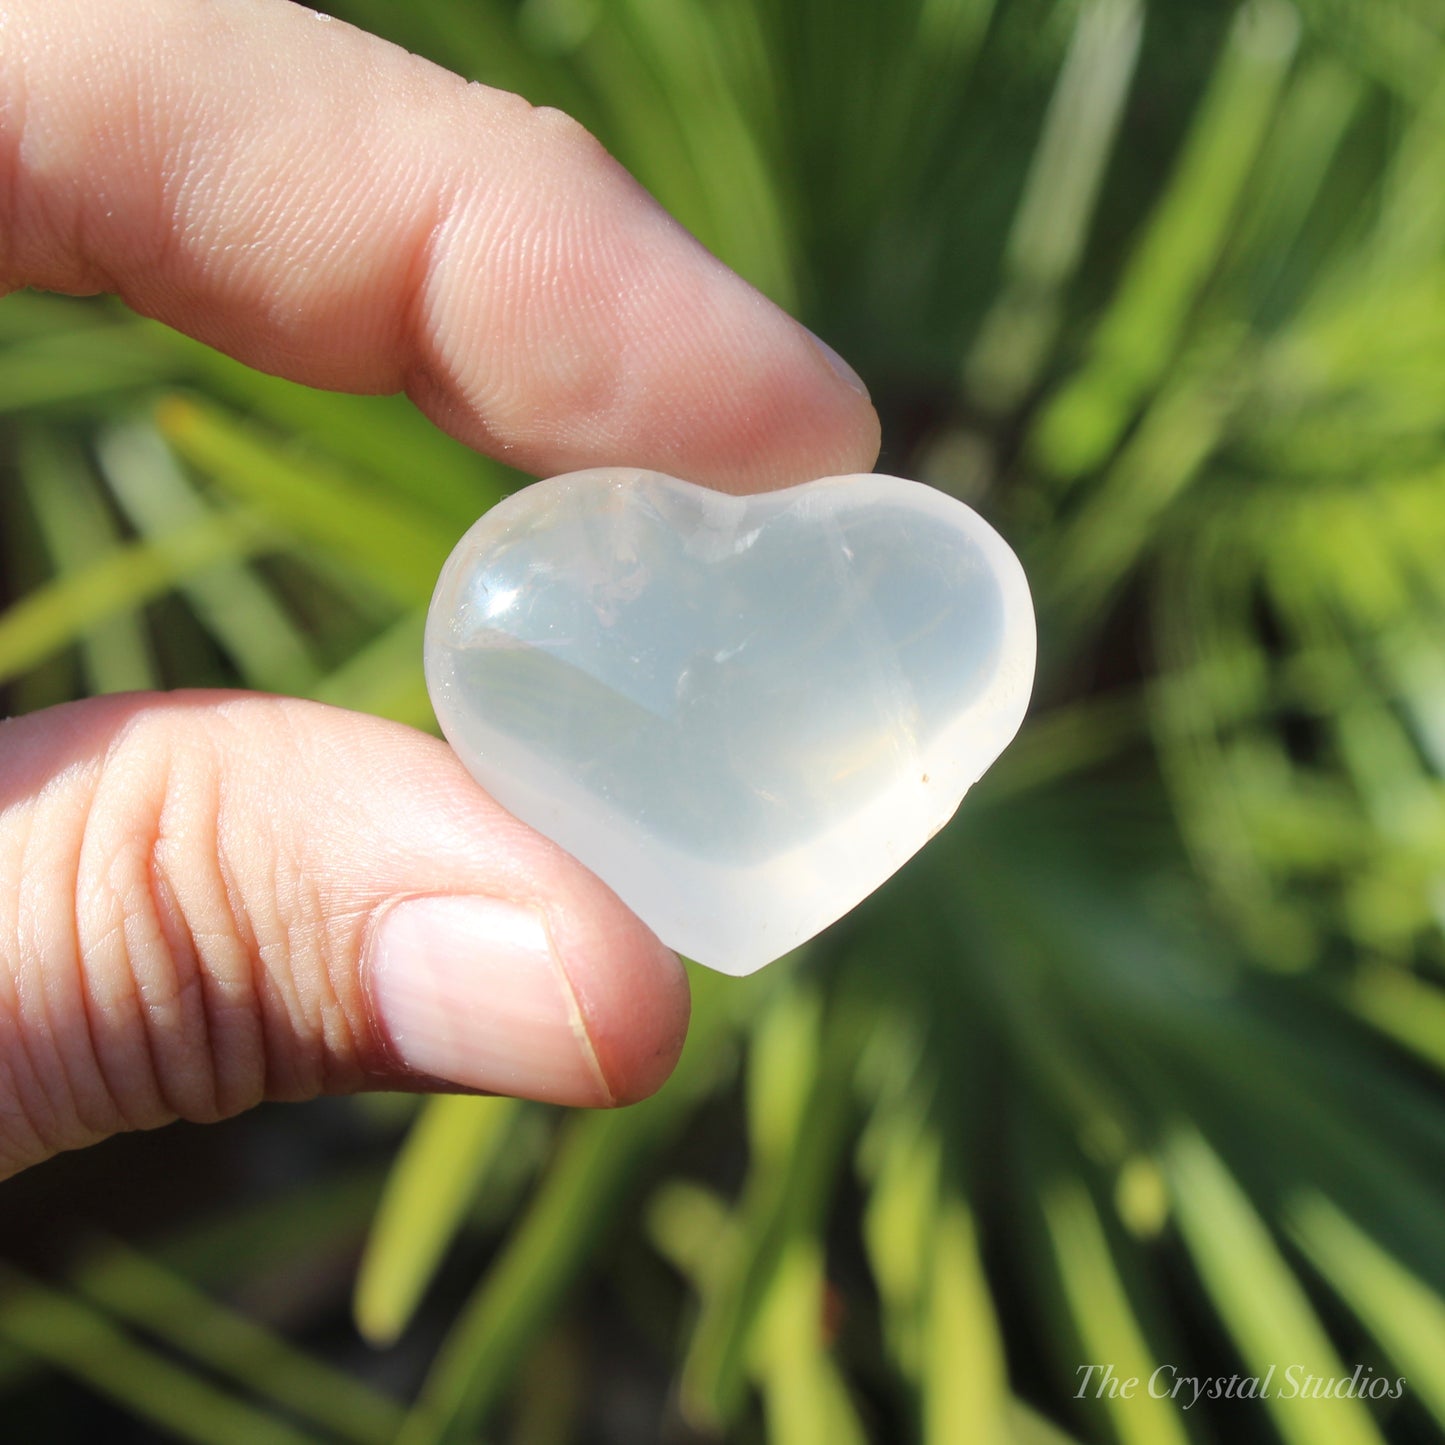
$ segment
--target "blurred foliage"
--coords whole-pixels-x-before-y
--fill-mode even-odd
[[[710,247],[850,355],[885,416],[884,468],[922,477],[988,512],[1024,556],[1040,605],[1041,679],[1030,723],[952,826],[882,892],[802,954],[749,981],[696,975],[695,1029],[676,1079],[644,1106],[605,1116],[462,1098],[412,1106],[348,1105],[363,1160],[86,1250],[0,1279],[0,1386],[34,1410],[52,1370],[161,1433],[196,1440],[570,1440],[1285,1441],[1297,1445],[1437,1437],[1445,1424],[1445,655],[1445,7],[1439,0],[895,0],[349,0],[334,11],[464,73],[575,113]],[[8,607],[0,615],[0,669],[12,711],[113,688],[229,683],[301,693],[431,726],[418,660],[421,613],[450,542],[518,479],[441,437],[399,400],[327,396],[257,375],[113,306],[18,294],[0,303],[0,461]],[[354,1309],[376,1352],[302,1347],[241,1288],[354,1246],[370,1217]],[[1403,1375],[1400,1400],[1119,1398],[1079,1386],[1090,1362],[1125,1376]]]

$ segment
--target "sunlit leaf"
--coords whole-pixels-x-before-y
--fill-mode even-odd
[[[1290,1234],[1323,1278],[1327,1279],[1367,1325],[1401,1371],[1401,1384],[1381,1387],[1374,1378],[1364,1382],[1372,1397],[1394,1399],[1406,1389],[1423,1401],[1441,1427],[1445,1429],[1445,1299],[1384,1250],[1317,1192],[1306,1192],[1289,1206]]]
[[[46,1361],[95,1391],[115,1399],[155,1426],[199,1445],[251,1445],[260,1439],[280,1445],[302,1445],[320,1438],[288,1425],[281,1419],[216,1388],[196,1373],[137,1341],[111,1320],[75,1297],[25,1277],[8,1264],[0,1267],[0,1338]]]
[[[1174,1375],[1160,1376],[1161,1362],[1149,1347],[1119,1275],[1102,1224],[1085,1185],[1078,1178],[1052,1180],[1041,1203],[1062,1284],[1085,1352],[1078,1377],[1082,1396],[1099,1398],[1108,1414],[1116,1437],[1130,1445],[1185,1445],[1189,1437],[1179,1410],[1169,1392]],[[1111,1367],[1117,1380],[1138,1382],[1129,1396],[1115,1393],[1094,1377]],[[1156,1380],[1167,1381],[1163,1389],[1151,1388]]]
[[[1121,286],[1099,326],[1089,361],[1050,404],[1041,420],[1035,441],[1041,465],[1059,477],[1073,477],[1101,463],[1122,433],[1139,399],[1163,372],[1201,288],[1224,243],[1235,203],[1266,133],[1282,81],[1299,39],[1296,12],[1282,0],[1254,0],[1240,8],[1184,153],[1124,275]]]
[[[453,1237],[462,1226],[490,1162],[503,1145],[517,1105],[513,1100],[498,1098],[442,1097],[424,1105],[394,1166],[358,1271],[354,1308],[359,1330],[375,1344],[391,1343],[404,1330]]]
[[[174,1349],[211,1368],[300,1419],[360,1445],[380,1445],[393,1439],[403,1413],[396,1401],[289,1345],[280,1335],[225,1307],[141,1252],[115,1240],[98,1249],[72,1274],[78,1293],[128,1323],[150,1331]]]
[[[58,649],[79,640],[105,618],[128,611],[169,591],[183,581],[216,565],[277,547],[276,534],[252,516],[236,513],[219,513],[150,542],[119,545],[101,559],[31,592],[0,615],[0,682],[39,662]]]
[[[815,1243],[795,1240],[780,1261],[758,1317],[753,1336],[754,1369],[760,1381],[771,1438],[810,1445],[865,1445],[865,1428],[847,1395],[846,1388],[821,1339],[825,1312],[826,1281],[821,1265],[821,1251]]]
[[[932,1445],[963,1439],[1001,1442],[1009,1438],[1007,1375],[999,1328],[979,1256],[973,1220],[962,1200],[946,1196],[941,1202],[931,1239],[932,1267],[925,1330],[924,1362],[922,1372],[923,1438]]]
[[[87,468],[83,454],[39,431],[22,438],[21,462],[29,501],[58,577],[79,575],[116,550],[119,540],[117,529]],[[140,615],[110,606],[101,619],[79,639],[87,687],[96,693],[147,689],[156,685],[157,672]]]
[[[1202,1139],[1181,1130],[1170,1142],[1165,1157],[1180,1228],[1205,1285],[1238,1345],[1251,1377],[1272,1386],[1260,1396],[1282,1437],[1292,1445],[1381,1445],[1383,1437],[1359,1398],[1342,1394],[1330,1399],[1326,1410],[1310,1393],[1316,1381],[1331,1382],[1331,1389],[1352,1375],[1333,1347],[1306,1296],[1272,1237],[1240,1188]]]
[[[241,563],[227,563],[183,581],[178,588],[198,618],[231,657],[248,686],[285,693],[303,691],[317,672],[306,637],[277,597],[255,571]],[[97,440],[97,460],[116,501],[140,536],[150,539],[164,538],[183,526],[201,523],[214,512],[200,500],[151,426],[133,423],[104,432]]]
[[[225,490],[398,599],[414,605],[428,600],[441,566],[456,539],[453,531],[420,509],[357,483],[332,461],[300,456],[212,405],[171,397],[156,411],[157,423],[164,438],[192,465]]]

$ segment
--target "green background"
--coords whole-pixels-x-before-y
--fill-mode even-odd
[[[1040,684],[1022,735],[944,833],[867,904],[797,956],[745,982],[695,973],[695,1028],[677,1077],[650,1103],[610,1115],[499,1101],[382,1098],[267,1109],[209,1131],[180,1126],[55,1161],[0,1188],[0,1402],[6,1438],[235,1441],[1025,1441],[1286,1441],[1298,1445],[1439,1438],[1445,1427],[1445,8],[1435,0],[1054,0],[354,0],[333,10],[461,72],[572,111],[706,244],[850,357],[884,416],[883,469],[928,480],[984,510],[1023,556],[1039,604]],[[117,688],[230,683],[304,694],[431,726],[420,670],[421,610],[454,538],[519,478],[440,437],[401,400],[326,396],[257,375],[113,306],[19,293],[0,303],[0,703],[11,713]],[[1398,1400],[1078,1398],[1080,1365],[1108,1362],[1118,1374],[1404,1376]]]

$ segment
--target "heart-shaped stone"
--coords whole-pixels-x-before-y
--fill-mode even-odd
[[[470,772],[504,806],[587,864],[674,949],[725,973],[748,974],[811,937],[873,891],[937,831],[1019,728],[1032,686],[1036,637],[1029,589],[1016,557],[995,531],[965,505],[925,485],[877,474],[830,478],[771,493],[736,498],[655,473],[619,468],[575,473],[526,487],[488,512],[466,534],[443,569],[426,623],[426,676],[441,728]]]

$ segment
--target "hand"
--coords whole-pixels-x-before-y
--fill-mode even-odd
[[[0,0],[0,290],[32,285],[75,294],[105,291],[256,366],[316,386],[374,393],[402,389],[454,436],[540,475],[607,463],[638,464],[740,492],[870,467],[878,423],[857,379],[811,337],[697,246],[573,121],[462,80],[367,35],[283,0],[148,0],[118,8],[101,0]],[[0,1174],[124,1129],[228,1116],[260,1100],[375,1088],[477,1088],[587,1106],[628,1102],[654,1091],[676,1062],[689,1014],[686,979],[677,961],[597,878],[480,793],[441,742],[403,728],[293,699],[202,693],[93,699],[0,724]]]

